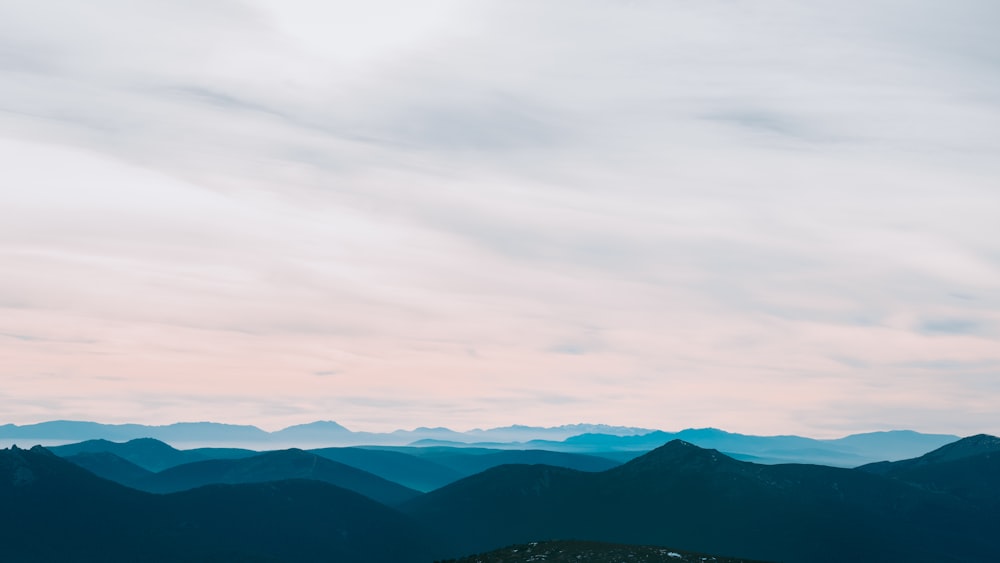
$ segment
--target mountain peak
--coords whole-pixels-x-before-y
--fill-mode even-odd
[[[44,447],[35,446],[29,449],[15,448],[0,450],[0,492],[39,487],[52,491],[63,491],[82,486],[90,486],[94,484],[99,487],[114,486],[109,482],[98,478],[92,474],[55,455]]]
[[[681,439],[673,439],[665,444],[643,455],[636,458],[621,467],[631,470],[660,470],[664,469],[701,471],[739,462],[714,449],[703,448]]]
[[[323,420],[309,423],[290,426],[274,433],[281,436],[294,435],[310,435],[316,437],[320,437],[332,433],[341,434],[350,432],[350,430],[335,421],[329,420]]]
[[[46,448],[40,445],[36,445],[31,447],[29,451],[37,454],[50,456],[57,457],[56,455]]]
[[[1000,451],[1000,438],[991,435],[983,434],[979,434],[966,437],[941,447],[922,456],[927,461],[941,462],[956,460],[981,454]]]
[[[718,453],[717,450],[711,449],[703,448],[685,440],[677,438],[669,441],[663,445],[651,451],[650,454],[657,453],[661,455],[683,453],[690,454],[714,452]]]

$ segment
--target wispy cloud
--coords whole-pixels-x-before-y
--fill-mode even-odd
[[[974,319],[962,318],[934,318],[922,320],[918,328],[923,332],[929,334],[955,334],[960,335],[983,334],[988,332],[980,321]]]

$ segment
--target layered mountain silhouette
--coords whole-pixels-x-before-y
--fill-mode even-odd
[[[340,447],[309,450],[314,454],[358,468],[413,489],[424,492],[438,488],[472,474],[471,472],[462,472],[419,456],[392,450],[355,447]]]
[[[294,479],[306,479],[326,482],[364,495],[386,505],[394,505],[418,496],[417,491],[362,470],[309,452],[293,449],[261,453],[236,459],[212,459],[177,465],[158,472],[151,472],[111,452],[88,452],[67,456],[67,460],[82,467],[103,478],[147,492],[164,493],[183,491],[213,484],[233,484],[256,483]],[[142,446],[147,447],[152,440],[145,440]]]
[[[769,561],[799,562],[854,561],[1000,561],[1000,539],[993,528],[1000,519],[1000,439],[983,435],[962,439],[914,458],[851,469],[814,465],[749,463],[678,439],[620,465],[606,459],[556,452],[483,450],[476,448],[425,448],[419,456],[389,449],[333,448],[325,453],[381,467],[422,467],[430,476],[492,467],[424,494],[320,454],[293,449],[251,454],[246,457],[192,461],[154,472],[110,451],[89,451],[109,444],[94,442],[65,449],[65,460],[42,448],[0,450],[0,561],[229,561],[420,561],[485,552],[508,545],[560,538],[634,545],[666,545],[682,550]],[[177,459],[184,451],[150,441],[113,445],[120,453],[160,464],[157,454]],[[510,463],[491,467],[497,461],[611,464],[610,469],[588,464],[587,471],[547,464]]]
[[[355,474],[342,468],[336,475],[328,471],[325,478],[303,473],[303,467],[288,463],[288,456],[269,456],[253,462],[208,464],[182,470],[166,471],[194,463],[216,459],[227,460],[245,460],[262,454],[251,450],[227,448],[201,448],[190,450],[179,450],[155,439],[143,438],[123,443],[95,440],[48,448],[53,452],[103,477],[128,486],[152,492],[170,492],[212,483],[256,482],[284,478],[316,478],[371,496],[376,489],[361,487],[359,483],[372,481],[349,476]],[[315,449],[309,453],[358,469],[413,490],[426,492],[495,466],[512,463],[544,463],[588,471],[604,470],[619,464],[604,457],[539,450],[498,450],[478,448],[421,448],[392,446],[380,448],[346,447]],[[378,494],[372,497],[388,503],[399,502],[399,491]],[[252,465],[253,470],[233,469]]]
[[[424,562],[433,559],[447,541],[434,536],[411,519],[360,494],[319,481],[293,480],[247,485],[216,485],[168,495],[156,495],[134,490],[100,478],[40,448],[0,450],[0,552],[3,561],[18,562],[72,561],[76,562],[271,561],[333,561]]]
[[[74,441],[105,439],[119,442],[139,438],[155,438],[179,447],[196,448],[207,444],[265,450],[293,447],[308,448],[340,446],[442,446],[524,450],[533,449],[600,455],[623,463],[672,439],[681,439],[704,447],[717,449],[735,457],[760,463],[816,463],[846,467],[853,467],[876,461],[913,458],[959,438],[951,435],[925,434],[902,430],[858,434],[831,440],[822,440],[793,436],[755,436],[732,433],[712,428],[688,429],[676,432],[592,424],[578,424],[544,428],[519,425],[461,432],[439,427],[426,427],[382,433],[352,431],[333,421],[321,421],[293,426],[274,432],[267,432],[256,427],[205,422],[150,426],[134,424],[109,425],[83,421],[53,421],[22,426],[0,424],[0,441],[23,441],[53,445]]]
[[[62,457],[85,453],[111,453],[136,465],[153,472],[188,463],[214,459],[239,459],[259,454],[254,450],[231,448],[204,448],[180,450],[154,438],[138,438],[122,443],[101,439],[92,440],[59,446],[49,446],[49,450]]]
[[[543,465],[512,465],[497,467],[412,500],[402,510],[460,539],[460,549],[470,553],[540,538],[576,538],[634,544],[671,545],[686,549],[776,561],[1000,561],[1000,540],[991,539],[994,514],[964,498],[928,490],[861,471],[810,465],[762,465],[738,461],[718,452],[676,440],[621,466],[596,474]]]
[[[421,458],[452,469],[463,477],[472,475],[493,467],[509,464],[544,464],[584,471],[603,471],[621,464],[606,457],[594,455],[543,450],[500,450],[489,448],[438,446],[427,447],[416,447],[394,448],[394,451],[408,452]]]
[[[683,430],[675,433],[656,431],[645,434],[625,436],[590,433],[574,436],[564,440],[561,447],[535,440],[531,445],[565,451],[590,452],[605,455],[609,452],[632,452],[634,457],[674,439],[679,439],[706,448],[717,449],[731,455],[761,463],[809,463],[848,467],[853,467],[875,460],[898,460],[921,454],[958,439],[957,435],[925,434],[903,430],[857,434],[837,439],[821,440],[796,436],[754,436],[728,432],[713,428]]]
[[[201,461],[174,467],[158,473],[145,489],[152,492],[173,492],[191,489],[210,484],[229,484],[254,483],[292,479],[307,479],[325,482],[357,492],[384,504],[395,505],[418,496],[418,492],[359,469],[305,451],[292,449],[264,453],[243,459],[225,459]]]

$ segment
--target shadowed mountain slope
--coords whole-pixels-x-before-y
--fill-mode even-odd
[[[409,454],[448,468],[464,477],[470,476],[490,468],[508,464],[544,464],[586,471],[603,471],[621,463],[604,456],[537,449],[522,450],[518,449],[500,449],[484,447],[430,445],[421,447],[413,446],[384,447],[370,448],[382,451],[391,451]]]
[[[987,531],[990,513],[953,495],[925,491],[911,485],[854,470],[808,465],[761,465],[738,461],[719,453],[676,440],[625,464],[601,473],[586,473],[557,467],[515,465],[498,467],[419,497],[403,506],[403,510],[464,540],[461,546],[468,553],[545,538],[573,538],[636,544],[653,544],[767,560],[814,562],[890,560],[923,561],[988,561],[1000,558],[1000,543]]]
[[[83,468],[100,477],[132,488],[143,490],[148,486],[149,482],[155,478],[156,474],[130,462],[110,452],[85,452],[65,457],[66,460],[78,466]]]
[[[978,434],[955,441],[915,458],[908,459],[892,462],[885,461],[868,464],[857,468],[870,473],[881,474],[897,474],[902,471],[913,469],[917,467],[959,460],[983,454],[994,453],[1000,453],[1000,438],[985,434]]]
[[[326,448],[311,450],[310,453],[366,471],[388,480],[419,491],[430,491],[458,480],[468,475],[441,464],[411,454],[383,449],[373,449],[358,447],[344,447],[342,448]]]
[[[326,482],[364,495],[384,504],[395,505],[418,496],[419,492],[364,471],[302,450],[291,449],[262,453],[248,458],[207,460],[172,467],[157,474],[142,489],[160,493],[181,491],[211,484],[226,484],[257,483],[293,479],[308,479]]]
[[[863,457],[887,460],[901,460],[925,453],[958,440],[958,436],[947,434],[927,434],[906,430],[892,430],[855,434],[836,439],[825,440],[821,441],[840,449],[851,451]]]
[[[447,466],[465,476],[469,476],[497,466],[512,464],[543,464],[591,472],[603,471],[621,465],[609,459],[592,455],[540,450],[470,450],[466,448],[441,448],[438,453],[427,454],[427,458],[441,465]]]
[[[131,487],[154,492],[191,488],[190,483],[184,484],[167,481],[159,481],[157,476],[144,476],[125,467],[125,462],[154,473],[191,463],[220,459],[225,460],[244,459],[261,455],[259,451],[230,448],[201,448],[189,450],[180,450],[154,439],[144,438],[121,443],[104,440],[89,440],[84,442],[47,448],[52,452],[68,459],[100,476]],[[362,470],[397,484],[420,491],[432,490],[468,475],[411,455],[393,451],[348,447],[344,448],[327,448],[311,451],[321,457]],[[284,476],[307,478],[305,474],[295,473]],[[195,480],[198,486],[209,483]],[[353,486],[343,485],[353,490]],[[394,499],[409,497],[405,495]]]
[[[981,434],[959,440],[917,458],[893,462],[882,462],[859,467],[858,470],[881,475],[916,485],[931,491],[945,492],[980,503],[993,508],[1000,508],[1000,438]]]
[[[62,561],[86,562],[249,561],[331,561],[414,562],[431,560],[436,554],[426,532],[412,519],[356,493],[321,482],[297,480],[254,485],[212,486],[170,495],[155,495],[133,490],[100,478],[40,448],[0,450],[0,539],[3,561],[14,563]]]
[[[202,448],[187,450],[179,450],[161,441],[151,438],[138,438],[122,443],[100,439],[46,448],[58,455],[64,457],[82,453],[91,453],[108,452],[150,471],[156,472],[182,464],[212,459],[237,459],[257,455],[257,451],[234,448]]]

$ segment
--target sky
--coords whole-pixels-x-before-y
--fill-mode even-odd
[[[4,0],[0,13],[0,424],[69,419],[156,424],[203,420],[257,425],[270,430],[322,418],[362,431],[444,425],[455,429],[592,422],[673,430],[710,426],[737,432],[835,437],[855,432],[904,428],[930,432],[1000,434],[1000,42],[995,39],[1000,6],[995,0],[572,0],[493,1],[129,0]]]

